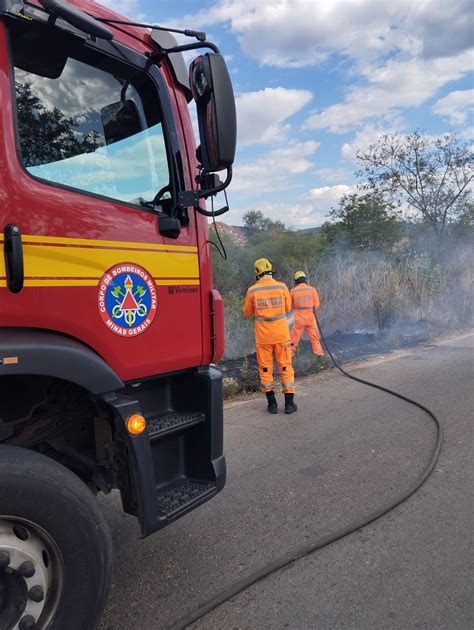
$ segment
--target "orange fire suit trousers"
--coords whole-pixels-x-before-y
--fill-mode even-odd
[[[292,359],[291,346],[289,342],[283,342],[272,344],[256,344],[256,352],[262,389],[264,393],[269,392],[274,390],[273,372],[274,370],[274,359],[275,359],[280,376],[283,393],[295,393],[295,384],[294,371],[292,365]]]
[[[294,317],[294,323],[291,332],[291,343],[293,352],[296,352],[298,344],[304,331],[306,331],[311,343],[313,353],[319,356],[323,356],[324,352],[320,342],[320,337],[317,328],[315,318],[312,312],[304,312],[303,316],[295,310]]]

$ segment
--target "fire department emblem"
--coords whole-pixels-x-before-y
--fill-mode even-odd
[[[111,332],[124,337],[134,337],[146,331],[152,323],[155,317],[157,309],[157,292],[155,283],[152,277],[144,268],[132,263],[121,263],[108,270],[101,278],[98,288],[98,305],[100,316]]]

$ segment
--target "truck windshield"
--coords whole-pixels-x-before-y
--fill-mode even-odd
[[[158,94],[154,84],[145,74],[84,47],[75,46],[67,47],[65,37],[54,43],[41,41],[39,33],[33,56],[32,33],[30,29],[24,32],[15,30],[10,39],[12,46],[18,129],[21,158],[27,171],[38,178],[91,193],[134,204],[153,199],[159,189],[169,189],[170,177]],[[46,49],[55,50],[55,57],[47,56]],[[57,61],[63,56],[64,65]]]

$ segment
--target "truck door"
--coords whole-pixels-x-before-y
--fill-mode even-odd
[[[11,101],[0,104],[3,132],[0,145],[6,163],[2,176],[8,202],[2,213],[2,233],[6,225],[17,226],[21,234],[24,263],[24,281],[21,293],[9,292],[5,268],[0,268],[0,290],[2,294],[1,325],[50,329],[82,340],[100,354],[125,381],[199,365],[201,357],[202,339],[199,264],[194,216],[184,217],[178,239],[160,236],[156,218],[171,211],[178,189],[185,187],[186,154],[181,144],[176,111],[172,107],[172,83],[156,66],[148,68],[144,42],[138,42],[136,51],[117,42],[96,42],[34,22],[13,20],[0,27],[0,78],[3,95],[11,89]]]

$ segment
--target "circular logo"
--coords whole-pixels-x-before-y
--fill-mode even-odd
[[[152,277],[144,268],[132,263],[121,263],[109,269],[101,278],[98,287],[98,307],[102,319],[111,332],[123,337],[134,337],[146,331],[152,323],[157,311],[157,293],[156,286]]]

